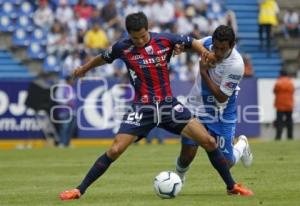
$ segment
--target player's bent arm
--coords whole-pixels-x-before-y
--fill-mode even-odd
[[[219,86],[212,81],[208,74],[207,69],[200,69],[201,76],[202,78],[205,82],[208,87],[213,94],[213,95],[219,103],[223,103],[227,101],[228,100],[228,96],[222,92]]]
[[[86,63],[83,65],[79,67],[73,72],[73,76],[76,77],[83,77],[86,73],[87,72],[92,69],[99,66],[106,64],[106,61],[101,57],[103,56],[99,55],[95,57],[94,57]]]
[[[200,41],[194,39],[192,42],[192,48],[193,50],[201,55],[201,58],[203,58],[209,63],[210,63],[214,64],[216,61],[214,54],[214,53],[209,52],[203,45]]]

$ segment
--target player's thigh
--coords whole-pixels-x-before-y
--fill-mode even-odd
[[[191,139],[195,141],[207,150],[212,151],[210,150],[214,150],[217,146],[214,138],[211,136],[209,134],[205,127],[195,118],[191,119],[182,131],[182,135]]]

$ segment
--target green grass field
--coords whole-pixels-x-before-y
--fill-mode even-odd
[[[95,205],[100,206],[168,206],[241,206],[268,205],[273,206],[277,205],[300,206],[300,140],[290,142],[277,142],[253,143],[252,148],[255,160],[251,168],[246,169],[239,163],[232,171],[237,181],[241,181],[255,192],[255,196],[249,197],[229,196],[225,195],[225,186],[209,162],[203,150],[199,152],[190,171],[182,191],[175,199],[163,200],[155,195],[153,189],[153,179],[161,170],[174,170],[175,158],[179,150],[179,145],[134,145],[116,162],[112,165],[110,169],[102,178],[92,185],[84,196],[79,200],[63,202],[58,199],[58,193],[63,190],[71,188],[78,184],[98,155],[104,152],[106,147],[69,149],[54,149],[10,150],[0,151],[0,206],[7,206],[23,205],[34,206],[78,205],[83,206]]]

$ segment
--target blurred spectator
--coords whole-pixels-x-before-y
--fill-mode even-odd
[[[142,11],[144,12],[147,17],[148,19],[149,17],[151,21],[152,16],[153,18],[152,7],[151,0],[137,0],[137,5],[136,3],[135,10],[136,8],[135,12]]]
[[[86,31],[88,27],[88,24],[86,19],[82,18],[77,14],[75,14],[75,15],[68,23],[68,28],[70,41],[72,42],[73,46],[75,49],[83,51],[84,49],[84,36]]]
[[[272,26],[277,26],[278,24],[277,15],[279,12],[279,8],[275,0],[261,0],[259,8],[259,15],[258,19],[259,25],[259,33],[260,45],[262,49],[264,45],[263,39],[263,35],[265,32],[266,40],[267,52],[268,56],[270,56],[271,48],[271,36]]]
[[[55,21],[50,30],[50,31],[47,36],[47,52],[48,54],[52,54],[56,52],[58,49],[59,44],[60,40],[62,37],[63,32],[63,28],[61,24],[57,21]]]
[[[292,9],[288,9],[285,13],[283,19],[283,21],[282,30],[285,38],[288,39],[291,37],[289,36],[296,37],[299,35],[299,17],[298,13],[294,10]]]
[[[205,16],[199,15],[195,17],[194,18],[194,23],[198,25],[197,26],[199,29],[200,34],[203,36],[207,36],[209,33],[208,27],[209,27],[207,18],[203,17]]]
[[[68,0],[60,0],[59,3],[59,5],[56,10],[55,16],[58,21],[63,25],[66,26],[68,22],[72,20],[73,18],[73,12],[72,8],[68,5]]]
[[[276,119],[274,125],[276,128],[276,133],[275,140],[280,140],[281,138],[282,132],[284,127],[287,127],[287,135],[288,139],[293,139],[293,121],[292,116],[294,104],[294,89],[295,91],[294,85],[292,81],[288,76],[286,72],[282,70],[280,73],[280,76],[277,81],[274,87],[275,101],[274,105],[276,109]]]
[[[201,39],[202,35],[201,36],[200,30],[197,24],[194,24],[193,27],[193,29],[191,33],[190,32],[190,36],[196,39]]]
[[[44,29],[48,30],[52,25],[54,21],[54,15],[48,4],[48,1],[46,0],[40,0],[39,3],[39,5],[33,16],[34,23],[38,26]]]
[[[298,50],[297,61],[298,68],[297,73],[297,77],[300,78],[300,50]]]
[[[112,0],[99,1],[95,0],[38,0],[38,7],[34,15],[35,24],[51,31],[48,32],[46,49],[48,54],[53,54],[60,59],[60,67],[67,71],[71,70],[71,63],[77,64],[80,59],[82,61],[89,56],[88,52],[96,53],[109,46],[109,42],[113,42],[127,33],[124,30],[124,18],[130,13],[141,11],[145,13],[149,21],[149,30],[155,32],[168,31],[174,33],[188,34],[197,39],[210,34],[221,22],[221,18],[224,14],[224,0],[186,0],[182,1],[178,0],[122,0],[118,1]],[[190,53],[171,58],[172,78],[183,80],[190,80],[192,67],[195,61],[194,54]],[[112,72],[112,67],[104,68],[105,72],[101,73],[106,77],[119,77],[123,75],[122,66],[117,65],[117,72]],[[235,27],[234,14],[228,11],[226,19],[224,16],[224,23],[229,24]],[[96,21],[101,28],[99,33],[94,31],[93,26]],[[73,63],[74,53],[69,54],[72,50],[77,50],[76,58]],[[207,13],[210,16],[209,21],[206,17]],[[73,9],[70,5],[74,5]]]
[[[71,52],[72,53],[68,55],[65,60],[63,64],[63,73],[64,71],[63,75],[65,76],[68,76],[72,74],[73,70],[80,66],[81,65],[81,61],[79,52],[75,50]]]
[[[206,0],[207,4],[207,12],[206,16],[211,19],[219,19],[223,17],[223,3],[225,2],[218,0]]]
[[[208,25],[207,29],[208,35],[212,35],[215,30],[220,24],[218,20],[219,19],[213,18],[208,18]]]
[[[237,37],[238,31],[238,27],[236,19],[236,16],[234,12],[235,11],[229,10],[227,11],[226,11],[223,22],[222,23],[222,24],[232,27],[232,28],[234,31]]]
[[[189,6],[185,11],[185,13],[177,19],[177,28],[178,28],[177,32],[180,34],[187,34],[192,33],[192,32],[194,28],[193,21],[193,17],[195,16],[196,12],[195,13],[195,8],[191,6]]]
[[[115,0],[110,0],[102,9],[102,17],[104,21],[106,24],[105,28],[112,28],[110,27],[116,28],[118,27],[120,22],[119,21],[118,15],[118,11],[116,7]]]
[[[104,21],[100,14],[100,11],[95,9],[95,11],[94,9],[89,20],[88,21],[88,28],[92,28],[94,23],[98,23],[99,25],[103,25]]]
[[[84,30],[80,29],[77,34],[77,47],[76,47],[78,51],[79,49],[80,53],[85,53],[85,48],[86,50],[85,43],[85,34],[86,34]]]
[[[76,95],[75,91],[73,87],[73,82],[72,78],[69,76],[65,78],[65,82],[62,83],[60,87],[59,86],[55,92],[55,95],[57,102],[60,106],[57,112],[57,116],[60,123],[59,124],[59,135],[60,139],[59,146],[62,147],[68,147],[71,139],[74,133],[75,133],[76,125]]]
[[[195,6],[197,14],[199,14],[201,16],[205,16],[205,17],[207,16],[208,4],[209,1],[207,0],[189,0],[190,4],[193,4]]]
[[[74,10],[75,14],[76,14],[80,15],[78,16],[87,20],[89,19],[93,10],[93,7],[87,4],[86,1],[87,0],[78,0],[78,3],[75,5]]]
[[[50,32],[48,33],[47,40],[47,53],[56,55],[59,59],[64,58],[70,50],[71,48],[71,42],[69,38],[68,34],[62,26],[58,21],[55,21],[52,27]]]
[[[249,77],[253,76],[253,67],[251,59],[252,58],[248,55],[246,54],[241,57],[243,57],[244,65],[244,77]]]
[[[162,31],[169,30],[171,30],[172,26],[175,16],[175,9],[173,4],[166,0],[156,0],[154,4],[152,6],[152,17],[156,25],[157,24],[160,28],[161,26]]]
[[[101,29],[99,24],[96,21],[93,25],[92,29],[88,30],[88,31],[86,34],[84,39],[86,47],[89,49],[92,54],[99,54],[99,52],[103,49],[107,48],[109,46],[109,42],[105,32]]]
[[[129,4],[128,0],[122,0],[122,5],[120,9],[120,14],[122,18],[120,18],[125,20],[125,18],[128,14],[137,12],[141,11],[147,16],[148,20],[149,28],[151,28],[153,27],[152,16],[152,12],[151,1],[149,0],[137,0],[136,3],[137,4]],[[121,25],[125,28],[125,22],[123,21]]]
[[[113,41],[114,34],[115,30],[119,30],[121,26],[120,19],[119,21],[118,11],[116,5],[115,0],[110,0],[102,9],[101,11],[102,17],[105,23],[102,27],[103,27],[106,32],[107,36],[109,40]]]

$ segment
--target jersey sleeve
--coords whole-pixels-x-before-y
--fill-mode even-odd
[[[206,49],[210,51],[211,50],[212,42],[212,37],[210,36],[208,36],[203,38],[199,40],[198,40]]]
[[[185,48],[191,48],[192,46],[192,44],[193,38],[189,36],[185,35],[172,34],[168,33],[164,33],[163,36],[169,40],[171,43],[173,47],[176,44],[184,44]]]
[[[222,79],[220,86],[220,90],[226,95],[229,97],[230,96],[231,96],[240,82],[243,76],[244,72],[244,66],[243,62],[240,62],[240,63],[230,66],[227,67],[229,68],[225,68],[226,73],[225,74]]]
[[[112,46],[102,52],[101,53],[102,58],[108,63],[112,63],[113,61],[121,56],[121,53],[122,49],[119,43],[118,42],[116,43]]]

